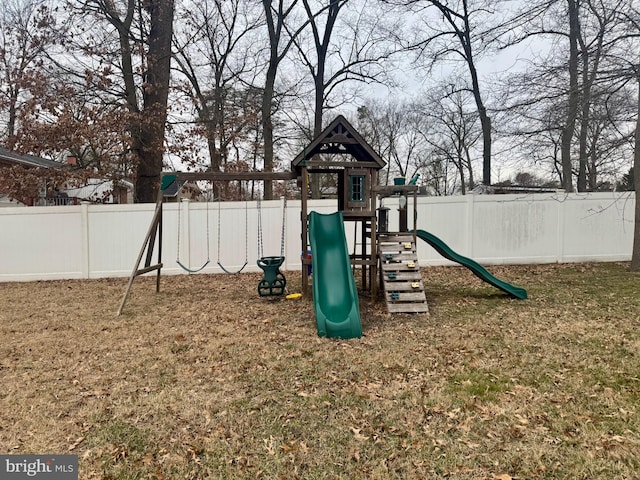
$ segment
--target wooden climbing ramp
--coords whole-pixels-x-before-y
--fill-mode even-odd
[[[387,233],[378,235],[378,254],[381,266],[381,274],[386,304],[389,313],[428,313],[428,305],[426,299],[423,282],[418,264],[416,245],[414,236],[409,233]]]

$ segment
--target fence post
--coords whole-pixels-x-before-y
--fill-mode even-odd
[[[473,259],[474,243],[475,236],[474,233],[474,221],[475,211],[474,213],[475,205],[475,195],[472,193],[468,193],[466,196],[467,203],[466,201],[467,208],[466,217],[466,227],[465,225],[466,233],[465,237],[466,239],[466,244],[465,246],[466,250],[465,255]]]
[[[82,253],[82,274],[83,278],[90,279],[90,246],[89,223],[89,206],[90,202],[82,201],[80,205],[80,217],[81,239],[82,245],[81,249]]]
[[[284,255],[284,264],[282,267],[285,271],[288,270],[288,257],[287,253],[288,249],[287,234],[288,230],[287,225],[288,210],[286,207],[287,205],[285,196],[281,196],[280,198],[282,217],[282,224],[281,241],[284,248],[283,249],[282,255]]]
[[[563,201],[557,201],[558,208],[557,215],[556,248],[556,263],[562,263],[564,259],[564,245],[565,237],[564,233],[565,225],[565,203],[569,201],[569,195],[566,193]]]

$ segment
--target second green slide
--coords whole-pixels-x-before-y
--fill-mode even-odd
[[[445,243],[440,239],[434,235],[423,230],[416,230],[416,235],[421,239],[430,245],[441,255],[447,259],[460,264],[473,272],[477,277],[503,291],[513,297],[519,299],[527,299],[527,293],[524,288],[518,287],[497,278],[490,273],[482,266],[470,258],[460,255],[454,251]]]

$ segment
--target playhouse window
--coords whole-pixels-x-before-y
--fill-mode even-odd
[[[365,179],[364,175],[351,175],[350,178],[350,202],[364,202],[365,200],[364,196],[365,184]]]

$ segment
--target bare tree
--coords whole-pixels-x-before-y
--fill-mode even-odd
[[[46,58],[52,46],[59,41],[59,34],[53,14],[46,2],[39,0],[5,0],[0,7],[0,86],[0,110],[6,122],[6,128],[0,134],[9,150],[15,148],[19,117],[21,108],[29,108],[28,102],[37,97],[41,89],[45,86],[47,77],[46,67],[51,65]]]
[[[311,28],[313,48],[307,49],[299,37],[295,42],[301,61],[310,73],[314,85],[313,136],[318,135],[322,131],[324,110],[335,106],[330,103],[329,96],[339,86],[348,82],[381,83],[389,80],[382,64],[396,52],[386,33],[391,27],[383,23],[384,12],[367,0],[359,2],[355,0],[332,0],[325,6],[323,1],[315,10],[309,0],[303,0],[303,5]],[[341,22],[337,22],[341,11],[345,11]],[[343,9],[347,4],[349,9]]]
[[[254,47],[261,44],[254,35],[264,24],[259,7],[253,2],[245,0],[212,0],[185,4],[181,12],[182,24],[174,39],[175,61],[179,73],[186,81],[178,84],[178,88],[187,96],[196,113],[196,128],[189,129],[187,133],[191,135],[204,135],[208,146],[209,158],[208,169],[220,172],[227,162],[230,149],[245,138],[247,125],[255,123],[254,119],[260,114],[250,96],[258,92],[252,85],[259,70],[260,49]],[[193,166],[194,152],[188,151],[177,154],[187,153],[189,165]]]
[[[273,171],[274,165],[274,134],[273,115],[276,77],[281,63],[293,45],[295,40],[308,25],[308,19],[297,19],[296,8],[299,0],[262,0],[265,14],[268,35],[269,51],[261,111],[264,140],[264,171]],[[264,192],[265,199],[271,199],[273,195],[273,184],[269,181],[265,181]]]
[[[473,189],[475,185],[473,162],[471,151],[476,142],[482,137],[482,131],[478,124],[478,112],[469,108],[470,99],[467,91],[463,89],[457,89],[449,87],[449,91],[441,89],[434,89],[428,97],[428,102],[423,106],[425,115],[431,119],[431,131],[427,138],[432,151],[432,156],[441,160],[442,163],[453,165],[458,176],[459,183],[455,181],[461,194],[467,194],[467,189]]]
[[[166,117],[169,88],[174,8],[173,0],[123,0],[118,3],[108,0],[83,0],[73,4],[76,14],[85,19],[90,15],[99,22],[106,22],[107,28],[86,31],[78,24],[76,32],[85,44],[77,45],[85,56],[95,60],[85,72],[86,80],[94,85],[98,91],[125,104],[129,114],[126,129],[130,136],[129,150],[134,157],[135,169],[135,201],[140,202],[155,202],[160,180],[163,163]],[[98,43],[97,35],[102,35],[103,43]]]
[[[600,188],[601,182],[597,174],[607,172],[599,167],[619,157],[624,148],[620,135],[615,139],[610,135],[617,127],[605,102],[611,99],[612,83],[603,74],[603,63],[622,24],[616,12],[626,0],[603,2],[599,0],[542,0],[526,4],[516,16],[492,32],[507,46],[533,39],[547,43],[550,47],[550,54],[534,57],[527,72],[511,76],[508,81],[508,91],[511,98],[502,103],[514,107],[523,122],[511,122],[518,127],[513,130],[535,141],[544,138],[549,140],[555,139],[557,130],[560,134],[559,158],[552,154],[553,163],[564,190],[574,191],[574,177],[578,191]],[[558,147],[554,140],[549,144],[550,154]],[[607,155],[601,159],[597,156],[599,152]]]
[[[302,0],[303,5],[312,33],[310,42],[305,42],[302,36],[295,40],[298,56],[310,75],[313,85],[313,119],[310,138],[319,135],[323,127],[324,110],[336,108],[343,100],[335,93],[339,90],[345,93],[348,84],[383,82],[388,78],[382,64],[394,54],[395,47],[386,34],[389,27],[385,26],[386,20],[379,7],[368,0],[332,0],[327,3],[307,0]],[[311,178],[311,190],[313,198],[318,198],[320,193],[320,176],[316,175]]]
[[[359,130],[371,145],[387,162],[386,179],[381,179],[383,183],[389,183],[392,177],[411,177],[417,173],[420,166],[426,155],[426,144],[423,132],[427,129],[426,118],[422,113],[420,108],[414,102],[389,99],[391,100],[368,100],[358,110],[358,126]]]
[[[640,36],[640,9],[632,4],[618,11],[618,15],[625,20],[627,30],[616,39],[616,48],[619,53],[615,58],[619,65],[624,67],[616,69],[616,73],[623,85],[630,81],[636,81],[636,101],[634,147],[633,163],[635,202],[634,237],[630,270],[636,272],[640,272],[640,173],[640,125],[640,58],[637,53],[637,47]],[[629,52],[634,52],[630,56]]]
[[[469,89],[473,96],[482,130],[483,148],[483,184],[491,185],[492,126],[483,97],[476,63],[477,57],[485,46],[484,32],[487,28],[486,23],[498,6],[498,2],[487,2],[483,0],[405,0],[403,3],[415,11],[425,13],[421,20],[426,30],[421,34],[424,38],[413,43],[405,43],[405,47],[415,51],[423,58],[427,57],[430,68],[442,61],[454,59],[461,59],[466,67],[470,82]],[[441,16],[441,22],[437,21],[428,13],[434,7]],[[393,0],[386,0],[390,3],[399,3]]]

